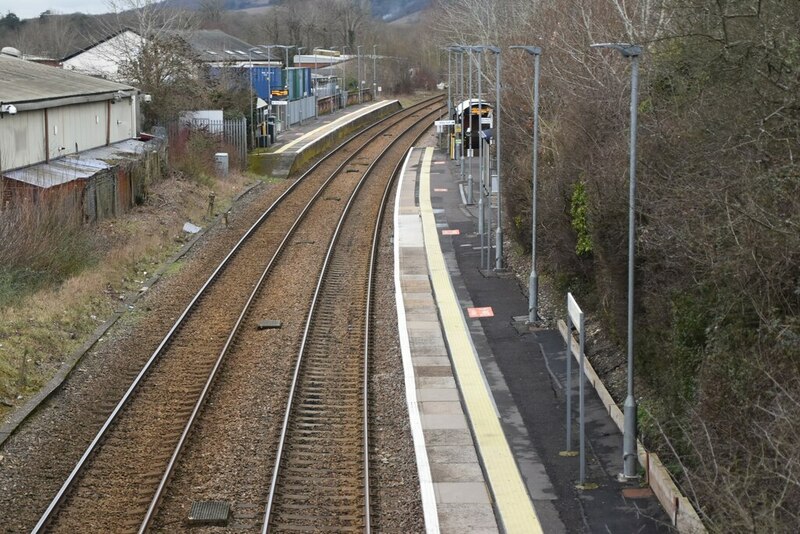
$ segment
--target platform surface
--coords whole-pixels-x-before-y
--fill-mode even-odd
[[[527,315],[527,299],[514,279],[480,271],[480,237],[477,233],[476,206],[464,206],[460,189],[466,186],[457,167],[443,152],[433,148],[415,148],[409,154],[398,189],[395,212],[395,261],[399,327],[404,357],[412,432],[415,442],[428,532],[668,532],[668,519],[653,497],[627,498],[621,491],[627,487],[614,479],[621,468],[621,437],[597,398],[587,393],[587,481],[599,485],[595,490],[578,490],[578,458],[558,455],[565,447],[564,344],[557,332],[550,330],[531,331],[514,329],[513,316]]]

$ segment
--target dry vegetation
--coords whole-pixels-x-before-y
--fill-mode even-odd
[[[572,290],[593,310],[591,320],[624,350],[627,246],[627,171],[630,64],[616,53],[591,50],[589,43],[626,41],[643,44],[639,113],[639,188],[637,202],[636,366],[641,400],[640,428],[648,444],[666,456],[687,493],[694,499],[709,527],[718,531],[796,532],[800,502],[796,440],[800,429],[800,221],[800,169],[795,158],[800,142],[800,4],[775,1],[585,0],[547,2],[442,0],[433,26],[442,46],[449,43],[532,44],[543,46],[539,218],[540,265],[563,290]],[[508,228],[522,251],[530,241],[530,148],[532,96],[532,63],[529,55],[504,51],[504,99]],[[493,71],[484,67],[489,87],[493,89]]]
[[[43,209],[59,203],[51,197],[50,206],[28,205],[0,212],[0,384],[0,417],[38,390],[56,371],[69,353],[82,344],[119,306],[124,295],[138,292],[162,262],[176,252],[191,237],[182,231],[183,222],[190,221],[202,227],[212,222],[207,209],[209,192],[215,192],[215,213],[227,210],[231,200],[252,177],[235,170],[223,179],[208,172],[214,165],[202,159],[208,141],[199,135],[202,141],[189,142],[181,151],[174,147],[173,167],[185,169],[191,173],[175,170],[165,179],[150,185],[146,202],[126,215],[90,227],[74,221],[71,210]]]

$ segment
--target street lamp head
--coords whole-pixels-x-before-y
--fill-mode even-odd
[[[625,57],[638,57],[642,52],[641,46],[628,43],[596,43],[589,46],[592,48],[610,48],[618,51]]]
[[[519,49],[523,50],[528,53],[535,56],[540,56],[542,53],[542,48],[538,46],[517,45],[513,45],[508,48],[513,49]]]
[[[500,55],[501,51],[500,47],[489,45],[486,46],[480,47],[485,50],[495,54]]]

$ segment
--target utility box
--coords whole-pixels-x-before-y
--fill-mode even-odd
[[[229,157],[228,153],[216,153],[214,156],[215,167],[217,172],[220,176],[227,176],[229,169]]]

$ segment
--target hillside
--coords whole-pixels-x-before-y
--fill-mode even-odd
[[[371,4],[372,14],[374,18],[389,22],[398,19],[414,14],[430,6],[431,0],[372,0]],[[293,0],[220,0],[222,9],[230,11],[247,10],[251,11],[255,9],[291,3]],[[165,0],[168,5],[190,9],[202,9],[207,2],[200,0]]]

